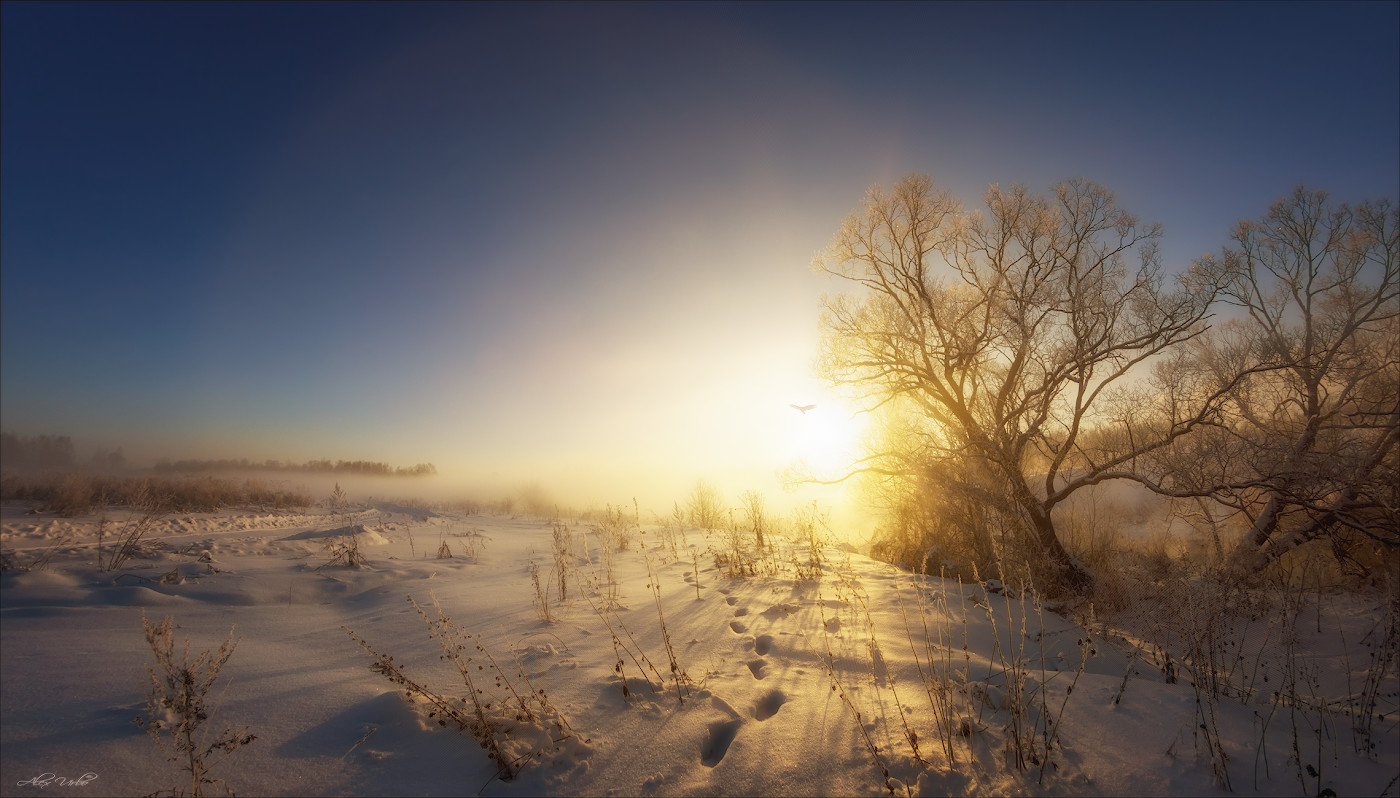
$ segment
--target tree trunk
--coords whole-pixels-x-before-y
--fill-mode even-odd
[[[1239,541],[1231,554],[1228,564],[1229,569],[1240,575],[1256,573],[1268,564],[1270,558],[1264,553],[1278,529],[1282,508],[1282,504],[1277,495],[1272,495],[1252,525],[1250,529]]]
[[[1359,494],[1357,487],[1353,485],[1347,487],[1332,503],[1330,508],[1299,526],[1283,534],[1279,534],[1279,513],[1276,508],[1279,503],[1275,497],[1271,499],[1265,510],[1246,537],[1242,540],[1233,553],[1229,565],[1237,574],[1246,575],[1255,573],[1296,548],[1331,533],[1339,524],[1339,516],[1351,509]],[[1268,531],[1260,524],[1272,509],[1272,527]]]
[[[1082,563],[1065,549],[1058,537],[1050,513],[1041,503],[1033,501],[1022,505],[1036,538],[1046,555],[1053,576],[1046,586],[1049,592],[1061,592],[1084,597],[1091,595],[1095,584],[1094,576]]]

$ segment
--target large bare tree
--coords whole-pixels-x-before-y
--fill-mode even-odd
[[[1400,316],[1400,218],[1390,202],[1330,206],[1325,193],[1298,188],[1257,221],[1241,221],[1221,259],[1233,277],[1223,297],[1242,311],[1241,318],[1192,344],[1194,369],[1237,374],[1250,362],[1271,363],[1273,368],[1255,372],[1233,386],[1215,427],[1199,440],[1164,451],[1156,488],[1168,494],[1214,500],[1225,514],[1242,516],[1248,529],[1233,551],[1232,564],[1242,572],[1254,571],[1303,544],[1326,537],[1345,558],[1344,541],[1361,538],[1392,547],[1400,545]]]
[[[969,213],[925,176],[913,174],[890,189],[872,188],[863,204],[847,218],[829,248],[814,260],[814,268],[848,281],[858,290],[825,299],[820,369],[831,382],[865,399],[870,409],[897,402],[918,410],[925,434],[917,446],[873,452],[850,472],[907,473],[913,449],[926,457],[975,459],[1017,510],[1029,541],[1043,552],[1059,586],[1080,592],[1092,587],[1092,574],[1066,550],[1056,531],[1054,509],[1076,491],[1111,477],[1136,474],[1138,460],[1213,419],[1223,391],[1196,379],[1169,384],[1151,424],[1132,422],[1144,409],[1128,387],[1145,363],[1200,335],[1225,276],[1214,260],[1201,261],[1172,280],[1163,272],[1156,243],[1161,231],[1119,208],[1110,190],[1079,179],[1058,184],[1044,197],[1020,187],[988,189],[983,213]],[[1124,435],[1095,434],[1095,430],[1125,420]]]

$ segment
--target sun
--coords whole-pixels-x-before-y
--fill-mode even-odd
[[[863,418],[841,403],[830,399],[788,409],[785,421],[785,448],[794,459],[804,461],[821,477],[830,478],[850,467],[859,450],[864,426]]]

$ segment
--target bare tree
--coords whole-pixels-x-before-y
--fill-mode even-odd
[[[708,482],[700,478],[695,484],[688,498],[686,509],[689,522],[696,527],[708,529],[718,529],[724,524],[724,508],[720,500],[718,491]]]
[[[1164,422],[1132,423],[1137,402],[1127,386],[1143,364],[1198,336],[1224,280],[1213,259],[1198,262],[1167,287],[1156,245],[1159,226],[1143,226],[1102,186],[1077,180],[1056,184],[1048,197],[993,185],[985,195],[987,213],[967,213],[927,177],[914,174],[887,191],[874,187],[861,207],[845,220],[829,249],[814,261],[814,268],[852,282],[860,292],[826,299],[820,369],[832,383],[864,398],[871,409],[895,402],[909,405],[927,422],[916,450],[932,458],[975,458],[992,481],[983,488],[1004,492],[1019,515],[1029,543],[1043,551],[1057,583],[1074,591],[1090,589],[1093,575],[1066,550],[1056,532],[1053,510],[1074,492],[1108,478],[1135,474],[1139,459],[1211,420],[1222,391],[1196,383],[1177,385],[1161,404]],[[909,473],[909,458],[875,450],[851,472]],[[1090,434],[1129,417],[1123,435]]]
[[[1195,343],[1192,359],[1202,368],[1236,372],[1244,361],[1272,362],[1276,368],[1255,372],[1231,388],[1217,427],[1192,446],[1174,446],[1165,459],[1158,488],[1174,495],[1208,497],[1246,520],[1248,529],[1230,557],[1235,568],[1250,573],[1307,542],[1328,537],[1343,560],[1345,539],[1358,537],[1394,547],[1400,542],[1400,338],[1400,215],[1388,201],[1330,208],[1325,193],[1298,188],[1259,221],[1241,221],[1221,259],[1234,277],[1224,297],[1243,311],[1243,318]]]

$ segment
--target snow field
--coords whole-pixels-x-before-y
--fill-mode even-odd
[[[450,514],[377,502],[345,513],[273,514],[232,511],[163,519],[151,529],[152,546],[114,573],[97,569],[94,518],[52,519],[4,506],[3,544],[21,564],[54,550],[45,570],[9,570],[0,577],[4,795],[144,794],[188,783],[131,720],[145,711],[151,653],[141,633],[141,610],[153,623],[168,614],[195,651],[217,647],[233,625],[239,644],[223,672],[213,724],[247,726],[259,738],[215,767],[213,775],[242,795],[811,795],[904,794],[1223,795],[1221,768],[1236,794],[1298,794],[1307,765],[1322,771],[1305,785],[1346,794],[1396,794],[1396,713],[1373,725],[1374,752],[1359,754],[1341,696],[1356,694],[1366,671],[1365,655],[1333,645],[1321,626],[1357,641],[1377,624],[1374,610],[1349,604],[1316,618],[1300,608],[1293,672],[1309,674],[1333,708],[1321,714],[1273,702],[1262,680],[1249,702],[1198,695],[1183,665],[1174,684],[1133,636],[1081,611],[1078,625],[1000,587],[913,576],[839,547],[826,547],[814,568],[806,543],[779,539],[754,576],[730,577],[733,541],[726,533],[632,528],[625,551],[609,524]],[[506,780],[479,739],[371,668],[377,660],[346,633],[347,628],[428,691],[468,708],[465,682],[408,598],[433,619],[442,607],[497,727],[493,737],[517,774]],[[353,537],[368,564],[357,568],[332,566],[325,545]],[[565,598],[558,597],[558,527],[568,527]],[[548,591],[550,621],[543,618],[530,564]],[[1381,708],[1395,704],[1393,668],[1381,688]],[[76,779],[92,773],[89,782],[37,786],[36,776]],[[519,697],[528,695],[536,719],[519,720]],[[1256,675],[1281,664],[1260,656]],[[444,542],[454,556],[435,557]]]

